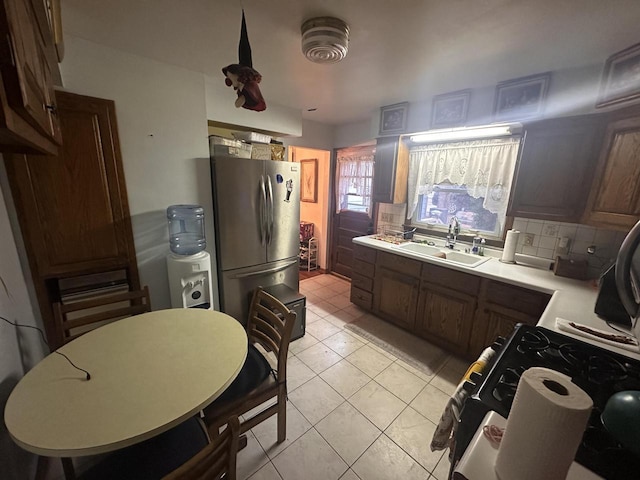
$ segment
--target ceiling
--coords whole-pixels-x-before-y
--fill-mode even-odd
[[[406,101],[414,102],[428,100],[434,95],[462,89],[495,85],[499,81],[537,73],[604,63],[609,55],[640,41],[637,25],[640,18],[640,2],[635,0],[341,0],[243,0],[255,67],[263,76],[261,88],[266,101],[303,110],[303,118],[330,124],[341,124],[369,119],[381,106]],[[66,33],[114,48],[207,74],[224,82],[221,67],[236,62],[241,18],[240,0],[62,0],[63,27]],[[313,64],[301,54],[300,27],[305,19],[325,15],[341,18],[350,25],[349,53],[342,62],[329,65]]]

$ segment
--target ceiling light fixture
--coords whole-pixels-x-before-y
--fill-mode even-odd
[[[439,141],[465,140],[481,138],[487,138],[511,135],[520,132],[521,124],[502,124],[500,125],[493,125],[477,127],[467,127],[448,129],[435,130],[411,136],[410,140],[415,143],[427,143]]]
[[[333,17],[317,17],[305,21],[301,26],[302,40],[302,51],[306,58],[315,63],[335,63],[340,61],[346,57],[348,51],[349,27],[344,21]]]

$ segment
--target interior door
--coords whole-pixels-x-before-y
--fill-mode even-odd
[[[264,161],[267,185],[268,219],[269,225],[267,247],[267,261],[272,262],[297,256],[299,251],[300,193],[299,164],[292,162]]]

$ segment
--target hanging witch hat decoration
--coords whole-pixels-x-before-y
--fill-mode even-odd
[[[262,78],[259,72],[253,69],[252,62],[251,48],[249,42],[245,18],[244,9],[242,9],[242,14],[241,33],[238,52],[239,56],[239,63],[229,65],[221,70],[226,77],[225,82],[227,86],[232,86],[237,94],[237,98],[235,102],[235,106],[255,111],[264,111],[266,108],[266,103],[260,91],[259,84]]]

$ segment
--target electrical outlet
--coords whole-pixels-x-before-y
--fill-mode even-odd
[[[533,246],[534,238],[535,238],[535,234],[529,233],[525,233],[524,236],[524,240],[523,245],[526,246]]]

